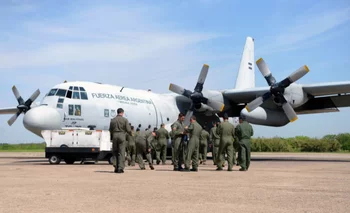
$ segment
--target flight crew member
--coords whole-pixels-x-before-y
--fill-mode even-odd
[[[189,134],[190,139],[187,145],[187,149],[185,163],[185,167],[184,171],[194,171],[198,171],[198,161],[199,149],[199,145],[202,129],[202,127],[197,123],[196,118],[195,116],[191,116],[190,123],[189,127],[186,127],[186,132],[190,133]],[[192,159],[192,169],[190,170],[190,165]]]
[[[157,132],[158,128],[156,127],[155,127],[152,132],[152,135],[153,139],[151,141],[151,151],[152,163],[155,158],[158,166],[160,162],[160,159],[157,158],[158,147]],[[156,136],[153,136],[154,135]]]
[[[235,134],[239,140],[239,146],[240,144],[238,161],[240,165],[241,166],[240,171],[245,171],[249,169],[250,163],[251,151],[250,147],[251,143],[251,140],[250,140],[254,133],[253,130],[252,126],[247,122],[245,117],[241,116],[239,119],[239,125],[237,125]]]
[[[213,126],[210,131],[210,140],[212,144],[212,156],[214,164],[215,165],[216,165],[218,149],[219,149],[220,140],[220,136],[216,133],[217,127],[217,123],[215,120],[213,123]]]
[[[128,133],[126,138],[128,142],[128,158],[127,156],[128,161],[128,165],[131,166],[135,166],[136,154],[136,150],[135,137],[134,126],[131,126],[132,135],[128,135]]]
[[[112,151],[114,156],[116,160],[114,161],[113,165],[115,168],[114,172],[117,173],[124,173],[125,161],[125,148],[126,134],[132,135],[131,134],[131,128],[127,119],[123,117],[124,113],[124,111],[122,108],[118,108],[117,111],[118,115],[114,118],[111,120],[109,129],[113,143]]]
[[[183,170],[182,166],[181,166],[184,160],[183,143],[183,138],[185,129],[183,128],[185,127],[183,121],[184,123],[185,115],[182,113],[181,112],[178,116],[178,120],[176,121],[172,124],[172,128],[174,140],[174,171],[181,171]]]
[[[219,136],[220,134],[220,143],[218,152],[217,165],[217,170],[223,170],[222,167],[223,167],[223,163],[225,160],[222,155],[225,151],[226,149],[227,155],[228,167],[228,171],[232,171],[233,163],[233,144],[234,140],[235,132],[234,126],[230,123],[228,121],[228,116],[225,112],[224,117],[224,121],[218,126],[216,131]]]
[[[200,138],[199,155],[200,164],[206,165],[207,155],[208,142],[209,138],[209,134],[206,130],[206,126],[203,126],[203,128],[201,132]]]
[[[166,161],[167,147],[167,142],[169,138],[169,132],[165,129],[165,125],[166,124],[162,123],[160,128],[157,132],[158,147],[157,158],[157,162],[159,158],[159,160],[162,160],[162,165],[165,165]]]
[[[138,163],[141,170],[145,170],[145,165],[143,159],[143,155],[145,155],[148,162],[151,170],[155,170],[154,169],[151,157],[151,148],[150,144],[153,139],[153,138],[155,135],[152,131],[151,135],[147,134],[149,133],[145,131],[140,132],[138,128],[138,132],[135,140],[136,142],[137,162]]]
[[[171,145],[172,149],[171,147],[172,153],[172,164],[170,165],[174,165],[174,155],[175,157],[174,150],[174,137],[172,129],[169,133],[169,134],[171,141]]]

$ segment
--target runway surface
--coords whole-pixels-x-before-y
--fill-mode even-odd
[[[169,160],[168,165],[156,165],[154,171],[148,170],[142,171],[137,167],[126,167],[125,174],[115,174],[112,167],[105,162],[100,162],[96,164],[81,165],[77,163],[73,165],[50,165],[41,153],[0,153],[0,212],[151,212],[155,213],[176,212],[276,212],[348,212],[350,208],[350,154],[328,154],[254,153],[251,168],[246,172],[238,172],[239,167],[235,167],[233,172],[223,171],[219,172],[215,171],[215,167],[210,160],[208,165],[201,165],[197,173],[173,172]]]

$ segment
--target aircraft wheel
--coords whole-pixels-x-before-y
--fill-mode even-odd
[[[56,155],[53,155],[49,157],[49,163],[52,164],[59,164],[61,162],[61,158],[60,157]]]
[[[73,159],[64,159],[65,163],[68,164],[74,164],[75,160]]]

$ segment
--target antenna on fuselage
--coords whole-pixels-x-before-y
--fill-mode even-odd
[[[121,93],[124,88],[123,86],[120,91]]]

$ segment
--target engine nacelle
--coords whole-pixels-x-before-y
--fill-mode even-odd
[[[241,111],[241,115],[245,116],[247,121],[250,123],[260,125],[268,126],[272,126],[276,127],[283,126],[289,123],[289,119],[287,117],[284,113],[285,112],[275,111],[271,110],[262,108],[263,107],[259,107],[254,110],[250,112],[248,112],[245,108]]]

